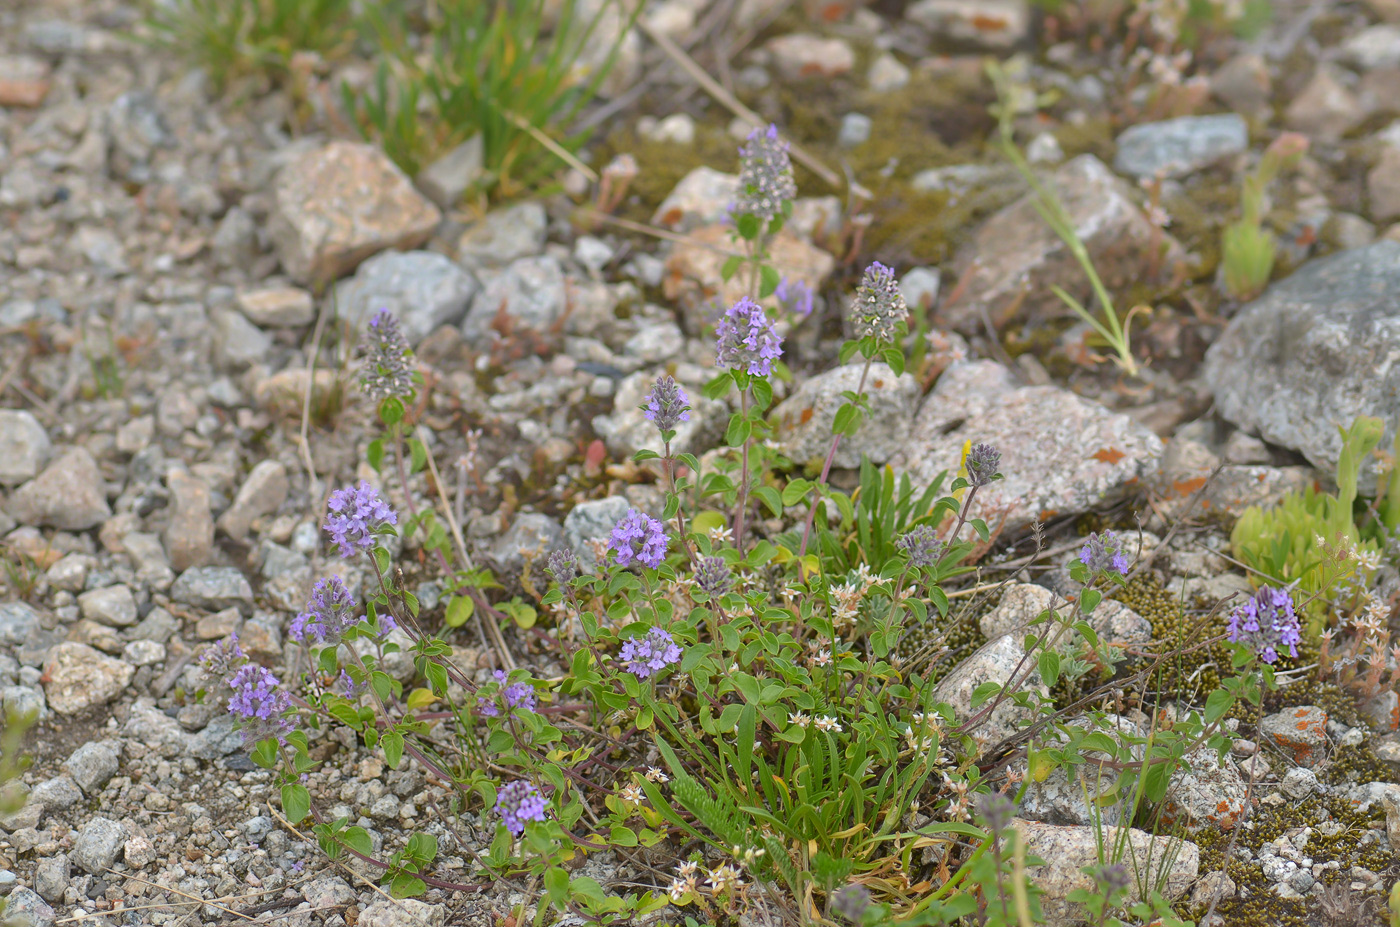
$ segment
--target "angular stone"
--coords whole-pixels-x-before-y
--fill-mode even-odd
[[[69,808],[83,799],[83,793],[72,778],[66,775],[54,777],[36,785],[31,793],[30,800],[38,803],[50,812]]]
[[[171,597],[175,602],[214,611],[218,611],[231,607],[237,607],[245,613],[251,609],[253,596],[251,588],[243,574],[233,567],[196,567],[183,572],[175,581],[170,590]]]
[[[60,902],[71,877],[68,854],[58,853],[52,856],[38,861],[35,866],[34,877],[34,891],[47,902]]]
[[[415,190],[410,182],[384,153],[372,145],[334,140],[322,147],[304,152],[281,169],[276,180],[268,229],[286,272],[301,284],[324,284],[348,272],[371,255],[387,249],[412,249],[428,239],[442,218],[438,209]]]
[[[89,741],[75,750],[64,763],[63,767],[86,794],[93,795],[101,791],[109,780],[119,771],[119,756],[107,743],[96,741]]]
[[[992,701],[972,709],[973,692],[988,681],[1006,686],[1015,675],[1018,679],[1030,672],[1021,685],[1021,690],[1032,689],[1045,696],[1049,693],[1038,673],[1034,659],[1025,659],[1026,653],[1014,635],[1005,635],[985,644],[965,659],[936,685],[932,699],[933,703],[946,702],[955,709],[957,722],[961,725],[986,710]],[[1008,694],[995,709],[968,732],[980,748],[988,748],[1011,736],[1035,717],[1034,709],[1016,706]]]
[[[1183,117],[1152,123],[1140,123],[1132,126],[1118,136],[1114,167],[1115,171],[1137,177],[1184,177],[1224,158],[1241,153],[1248,149],[1248,128],[1244,119],[1236,113]]]
[[[951,279],[967,280],[963,297],[940,311],[950,326],[966,333],[983,333],[984,315],[999,327],[1018,317],[1036,321],[1072,314],[1050,288],[1057,284],[1086,305],[1091,304],[1089,285],[1076,258],[1037,212],[1034,194],[1028,194],[987,219],[957,254]],[[1102,280],[1111,292],[1130,283],[1142,282],[1152,247],[1160,249],[1160,266],[1165,275],[1186,255],[1179,242],[1148,222],[1133,190],[1095,157],[1086,153],[1063,164],[1048,180],[1047,186],[1057,196]]]
[[[1328,714],[1320,707],[1303,705],[1266,716],[1259,726],[1262,736],[1274,742],[1299,766],[1313,768],[1327,758],[1328,737],[1326,729]]]
[[[269,287],[240,293],[237,298],[237,306],[251,322],[262,327],[300,327],[311,323],[315,318],[315,307],[311,292],[295,287]]]
[[[354,277],[337,285],[334,298],[337,314],[356,331],[362,330],[379,310],[386,309],[394,314],[407,341],[415,346],[439,327],[460,322],[480,287],[475,277],[444,255],[427,251],[393,252],[380,253],[361,264]]]
[[[534,201],[525,201],[512,206],[490,212],[479,222],[468,228],[458,241],[458,258],[466,266],[473,269],[501,268],[523,258],[538,256],[543,253],[548,222],[548,217],[542,205]]]
[[[1349,428],[1358,415],[1379,416],[1386,426],[1381,448],[1392,445],[1397,424],[1395,396],[1400,395],[1400,331],[1400,243],[1384,240],[1310,262],[1236,313],[1218,340],[1208,349],[1202,374],[1215,395],[1217,409],[1224,418],[1272,443],[1297,450],[1326,475],[1335,473],[1342,442],[1337,427]],[[1378,463],[1370,457],[1362,465],[1360,486],[1363,493],[1374,493]]]
[[[1056,386],[1015,387],[1005,369],[992,361],[956,363],[945,371],[917,414],[905,449],[891,461],[897,469],[908,470],[916,485],[927,485],[940,471],[957,472],[964,442],[993,444],[1001,451],[1000,469],[1005,478],[980,490],[975,515],[1012,532],[1035,521],[1087,511],[1121,498],[1156,470],[1163,447],[1160,438],[1125,415],[1116,413]]]
[[[17,887],[9,894],[4,914],[7,919],[18,927],[54,927],[56,915],[52,907],[33,891],[24,887]],[[56,904],[61,898],[53,899]]]
[[[117,822],[102,816],[95,816],[84,825],[75,842],[72,854],[72,861],[87,872],[100,876],[116,862],[127,836],[124,828]]]
[[[126,688],[135,672],[135,668],[121,660],[106,656],[85,644],[66,641],[57,645],[51,652],[42,677],[46,698],[53,710],[61,714],[74,714],[114,700]]]
[[[1085,752],[1085,763],[1074,767],[1057,767],[1042,779],[1030,778],[1019,804],[1019,816],[1034,821],[1063,825],[1121,824],[1122,802],[1110,800],[1100,804],[1100,798],[1111,793],[1118,780],[1117,771],[1099,765],[1099,760],[1115,760],[1116,757],[1088,748]],[[1131,742],[1126,739],[1141,737],[1141,732],[1133,722],[1120,716],[1106,714],[1100,722],[1073,718],[1071,725],[1102,733],[1122,744]],[[1014,769],[1024,777],[1029,768],[1024,760],[1017,760]],[[1142,759],[1142,747],[1134,746],[1129,750],[1134,759]],[[1047,732],[1063,743],[1069,739],[1064,733]]]
[[[904,88],[909,82],[911,75],[910,69],[900,62],[893,54],[886,52],[877,57],[871,65],[867,74],[867,82],[870,90],[875,93],[890,93]]]
[[[491,558],[499,570],[498,575],[513,579],[519,577],[528,556],[538,569],[553,550],[563,547],[564,529],[552,518],[544,514],[527,512],[517,515],[509,530],[503,535],[491,550]]]
[[[0,603],[0,642],[13,647],[21,646],[32,632],[40,627],[41,616],[33,607],[23,602],[10,602]]]
[[[869,401],[857,433],[843,438],[835,454],[834,467],[858,468],[863,457],[878,465],[886,463],[906,445],[912,421],[922,395],[922,387],[910,373],[897,376],[885,363],[872,363],[865,377],[863,391]],[[796,462],[824,460],[830,449],[833,423],[838,410],[846,401],[841,393],[858,390],[864,366],[862,362],[838,367],[804,381],[796,391],[774,409],[772,418],[782,453]]]
[[[40,106],[51,85],[49,64],[42,59],[28,55],[0,55],[0,107],[17,107],[32,108]]]
[[[416,179],[417,187],[443,210],[450,210],[460,201],[465,192],[481,179],[484,169],[484,137],[479,133],[454,148],[420,171]]]
[[[46,431],[30,412],[23,410],[2,409],[0,413],[0,447],[4,448],[4,454],[0,456],[0,485],[9,486],[17,485],[35,477],[47,459],[51,448],[51,443]]]
[[[739,192],[738,175],[721,172],[706,166],[699,166],[688,172],[662,202],[652,217],[653,224],[683,233],[699,227],[722,222],[727,215],[728,208]]]
[[[770,40],[766,46],[779,73],[788,81],[812,78],[834,78],[848,73],[855,67],[855,55],[849,43],[839,38],[827,38],[805,33],[788,33]]]
[[[1016,819],[1013,824],[1023,840],[1028,854],[1044,860],[1044,865],[1029,867],[1027,873],[1033,884],[1043,892],[1039,900],[1048,927],[1068,927],[1084,923],[1088,917],[1082,905],[1068,901],[1069,894],[1079,889],[1094,891],[1094,880],[1081,870],[1100,863],[1100,846],[1116,846],[1121,836],[1117,827],[1059,826]],[[1199,869],[1199,849],[1194,843],[1167,836],[1154,836],[1146,831],[1130,829],[1125,843],[1133,858],[1123,860],[1127,870],[1143,872],[1148,888],[1154,888],[1160,880],[1162,893],[1169,901],[1179,897],[1196,881]],[[1143,900],[1135,879],[1128,891],[1129,904]]]
[[[1352,36],[1342,43],[1341,50],[1344,60],[1362,70],[1374,70],[1380,68],[1400,68],[1400,25],[1386,23],[1372,26]]]
[[[1062,608],[1068,603],[1046,587],[1030,583],[1013,583],[1004,589],[997,606],[979,619],[979,628],[988,640],[993,640],[1005,635],[1012,634],[1023,637],[1030,624],[1057,602]]]
[[[480,348],[488,344],[493,334],[504,336],[500,329],[504,328],[512,334],[527,332],[537,334],[549,333],[561,320],[568,306],[568,294],[563,269],[557,259],[548,255],[519,259],[500,272],[486,276],[483,288],[476,296],[462,323],[462,334],[472,346]]]
[[[181,469],[172,469],[166,476],[166,483],[172,495],[173,514],[163,537],[171,568],[178,573],[207,563],[212,556],[214,528],[210,507],[209,489],[204,482]]]
[[[603,499],[583,502],[575,506],[566,517],[563,525],[567,546],[574,552],[581,572],[593,572],[597,570],[598,559],[595,550],[595,542],[605,543],[616,523],[624,517],[632,506],[626,498],[619,496],[610,496]]]
[[[1347,86],[1340,70],[1329,64],[1321,64],[1310,81],[1288,106],[1284,115],[1285,123],[1289,128],[1302,132],[1319,141],[1334,143],[1364,119],[1366,113],[1359,99]]]
[[[918,0],[906,9],[904,17],[949,43],[978,50],[1005,51],[1020,45],[1028,38],[1031,25],[1031,11],[1026,0]]]
[[[124,584],[117,584],[109,587],[91,590],[78,596],[78,603],[83,617],[100,622],[112,627],[126,627],[136,623],[139,618],[137,604],[130,588]]]
[[[1241,821],[1245,813],[1248,784],[1228,755],[1222,763],[1215,751],[1208,748],[1200,748],[1185,757],[1187,763],[1173,772],[1162,807],[1161,818],[1163,827],[1170,828],[1179,825],[1191,834],[1205,828],[1228,831]]]
[[[1246,116],[1258,116],[1267,109],[1272,93],[1272,81],[1267,62],[1260,54],[1245,52],[1233,57],[1211,75],[1210,82],[1211,92],[1234,110]]]
[[[1366,180],[1370,215],[1378,222],[1389,222],[1400,218],[1400,147],[1386,145],[1382,149],[1375,165],[1367,174]]]
[[[217,527],[232,539],[240,541],[245,539],[255,518],[276,512],[286,500],[290,486],[285,466],[280,461],[265,460],[258,463],[249,474],[232,503],[218,519]]]
[[[443,904],[430,904],[413,899],[396,899],[394,900],[378,900],[362,909],[359,916],[358,927],[446,927],[447,906]]]
[[[11,495],[7,508],[8,513],[22,524],[34,526],[49,526],[66,530],[85,530],[99,525],[111,516],[102,476],[92,455],[83,447],[72,447],[65,451],[45,468],[39,476],[21,486]]]
[[[338,371],[318,367],[314,372],[314,385],[311,386],[313,375],[305,368],[298,367],[284,370],[258,381],[254,388],[254,400],[260,408],[282,415],[300,414],[308,387],[311,387],[313,408],[319,403],[330,402],[337,391],[353,392],[353,383],[347,383]]]

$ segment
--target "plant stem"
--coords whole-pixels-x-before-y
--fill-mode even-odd
[[[742,552],[744,535],[749,481],[749,447],[751,436],[746,436],[742,445],[741,460],[741,475],[735,517],[735,547]],[[741,414],[747,421],[750,387],[746,386],[741,392]]]

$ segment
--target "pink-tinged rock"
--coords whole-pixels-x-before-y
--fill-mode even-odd
[[[51,85],[49,65],[41,59],[27,55],[0,55],[0,106],[32,108],[40,106]]]
[[[135,667],[119,659],[107,656],[84,644],[66,640],[55,647],[45,665],[41,679],[48,703],[53,710],[61,714],[74,714],[114,700],[126,688],[135,672]]]
[[[767,44],[767,49],[773,56],[774,64],[781,75],[788,80],[837,77],[849,73],[855,65],[855,55],[849,44],[844,40],[836,38],[825,38],[805,33],[793,33],[775,38]]]
[[[10,498],[7,508],[11,516],[24,525],[54,527],[66,530],[85,530],[99,525],[112,515],[107,501],[102,475],[94,459],[84,447],[73,447],[64,452],[44,469],[38,476],[19,487]]]

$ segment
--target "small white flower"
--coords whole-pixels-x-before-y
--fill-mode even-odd
[[[814,723],[817,729],[824,732],[834,732],[839,733],[843,731],[842,727],[835,717],[827,715],[825,716],[819,716]]]
[[[822,667],[831,665],[832,661],[832,655],[830,649],[823,649],[812,656],[811,661],[813,666]]]
[[[691,860],[686,860],[677,865],[677,872],[679,877],[683,879],[694,879],[698,874],[698,864]]]
[[[638,785],[633,784],[629,784],[620,789],[619,796],[624,802],[631,803],[639,803],[644,799],[644,794]]]
[[[789,724],[805,729],[811,722],[810,716],[800,712],[790,712],[789,720]]]
[[[726,526],[720,526],[709,529],[708,536],[712,543],[717,544],[730,543],[733,538],[732,530]]]
[[[684,899],[686,895],[694,891],[695,886],[693,880],[675,879],[671,884],[669,890],[670,897],[673,901],[678,902]]]
[[[646,769],[645,778],[654,783],[665,783],[669,781],[669,777],[664,771],[657,767],[651,766]]]
[[[726,863],[710,871],[707,881],[715,893],[729,891],[744,886],[740,871],[732,865]]]

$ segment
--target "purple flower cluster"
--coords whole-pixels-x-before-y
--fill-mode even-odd
[[[661,522],[634,509],[629,509],[628,513],[615,526],[611,533],[607,548],[615,553],[616,561],[619,566],[627,566],[635,560],[653,569],[659,568],[665,557],[668,541],[664,527]]]
[[[304,609],[292,622],[288,630],[289,637],[303,643],[310,637],[319,643],[333,645],[339,642],[347,630],[358,622],[355,605],[348,589],[337,574],[317,582]]]
[[[785,310],[805,317],[812,313],[814,305],[814,295],[812,289],[802,281],[784,277],[779,283],[774,294],[780,306]]]
[[[795,199],[797,190],[789,153],[789,144],[780,139],[777,127],[771,124],[765,129],[754,129],[740,149],[739,194],[731,209],[735,215],[750,214],[767,223],[781,214],[785,202]]]
[[[729,567],[723,558],[715,556],[700,558],[696,566],[694,576],[696,586],[712,598],[717,598],[729,592],[732,586],[732,575]]]
[[[690,408],[687,394],[670,375],[660,375],[657,379],[653,387],[647,396],[647,403],[642,408],[645,417],[654,423],[659,431],[663,433],[674,431],[679,422],[689,421]]]
[[[1227,622],[1228,639],[1231,643],[1242,644],[1257,655],[1263,662],[1272,664],[1277,660],[1280,650],[1286,648],[1291,657],[1297,657],[1297,644],[1301,642],[1300,625],[1291,595],[1287,590],[1267,586],[1260,589],[1256,595],[1239,606],[1231,614]]]
[[[507,684],[507,674],[501,670],[497,670],[492,673],[501,689],[500,694],[509,710],[521,709],[534,712],[537,702],[535,690],[528,682],[519,682]],[[485,696],[480,696],[477,707],[478,713],[487,717],[499,717],[499,709],[494,700]]]
[[[777,333],[762,307],[748,298],[742,298],[726,311],[717,328],[717,365],[732,369],[742,369],[751,375],[766,376],[771,373],[773,361],[782,356],[782,338]]]
[[[384,526],[397,524],[397,514],[367,481],[361,481],[358,487],[346,487],[331,494],[328,504],[328,513],[324,528],[338,547],[341,558],[349,559],[358,551],[368,551],[375,546],[375,533]]]
[[[198,661],[201,667],[212,676],[226,679],[239,667],[248,662],[248,659],[242,650],[236,632],[206,648]]]
[[[1082,548],[1078,559],[1093,573],[1114,572],[1125,574],[1131,566],[1124,552],[1121,540],[1113,530],[1101,533],[1093,533],[1087,538]]]
[[[645,679],[680,661],[682,650],[674,641],[670,633],[658,627],[652,627],[643,638],[633,638],[625,641],[619,653],[619,658],[625,665],[625,669],[641,679]]]
[[[561,585],[566,585],[572,582],[578,575],[577,560],[572,550],[567,548],[552,551],[548,557],[544,568],[549,577]]]
[[[228,682],[233,692],[227,704],[229,712],[239,718],[243,729],[245,744],[252,744],[271,736],[277,736],[281,741],[291,729],[291,723],[283,716],[291,707],[290,697],[280,686],[279,680],[268,669],[256,664],[249,663],[242,666]]]
[[[504,824],[512,834],[518,836],[524,833],[526,821],[545,821],[547,804],[544,798],[533,784],[523,780],[518,780],[502,786],[499,790],[495,810],[501,817]]]
[[[894,341],[908,316],[908,307],[897,282],[893,269],[878,262],[873,262],[865,271],[849,310],[849,321],[858,339],[873,336],[877,341],[889,343]]]
[[[395,317],[386,309],[380,309],[369,323],[362,345],[365,356],[365,366],[361,378],[362,390],[369,396],[380,401],[392,397],[409,399],[415,392],[410,361],[411,349],[400,331]]]
[[[906,552],[908,556],[910,568],[917,570],[932,566],[937,563],[942,553],[943,544],[930,524],[925,524],[916,527],[894,541],[897,548]]]
[[[974,487],[984,486],[992,482],[997,474],[1001,456],[999,450],[990,444],[980,443],[969,450],[964,463],[969,484]]]

